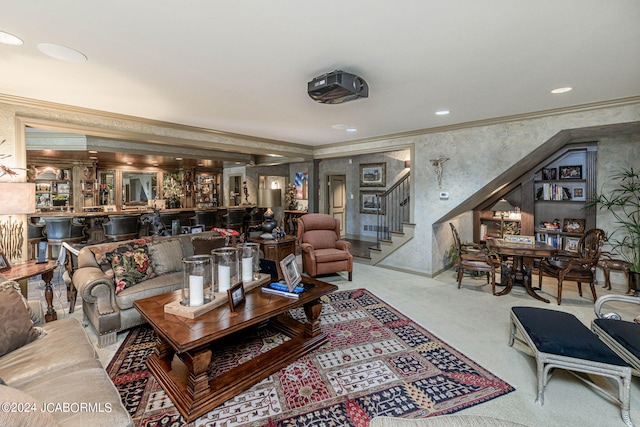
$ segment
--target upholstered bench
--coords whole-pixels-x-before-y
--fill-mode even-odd
[[[544,390],[554,368],[564,369],[621,404],[621,417],[628,426],[633,426],[630,416],[630,391],[631,369],[626,362],[610,349],[586,326],[571,314],[555,310],[530,307],[512,307],[510,315],[511,327],[509,343],[511,347],[516,339],[528,345],[535,355],[537,369],[537,402],[541,406],[544,402]],[[584,376],[575,374],[576,372],[609,377],[617,382],[619,391],[617,398],[592,382]],[[516,337],[518,331],[523,339]]]

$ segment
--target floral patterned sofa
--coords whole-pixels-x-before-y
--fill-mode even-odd
[[[164,237],[148,237],[118,242],[104,243],[82,247],[77,256],[77,269],[73,272],[72,281],[77,293],[82,299],[84,318],[91,323],[97,333],[99,347],[115,342],[117,332],[142,324],[144,321],[133,305],[136,300],[180,289],[182,278],[182,258],[199,254],[208,254],[212,249],[225,246],[229,243],[230,236],[224,236],[215,231]]]

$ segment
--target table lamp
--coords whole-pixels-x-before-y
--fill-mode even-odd
[[[24,238],[24,226],[23,221],[13,221],[10,215],[15,215],[30,214],[36,212],[35,187],[35,183],[0,182],[0,215],[9,215],[9,220],[0,222],[0,235],[5,236],[0,243],[0,249],[9,260],[16,260],[22,258],[22,249]]]
[[[500,230],[501,238],[504,238],[504,216],[505,212],[511,212],[514,208],[506,199],[502,198],[490,209],[496,212],[500,212],[501,223],[500,224]]]
[[[262,208],[267,208],[264,214],[264,220],[262,224],[262,229],[264,233],[271,233],[278,223],[274,219],[274,213],[272,208],[281,206],[281,189],[258,189],[258,206]]]

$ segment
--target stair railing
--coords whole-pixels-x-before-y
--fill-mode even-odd
[[[391,240],[391,231],[402,231],[402,224],[410,221],[410,170],[405,175],[398,180],[395,184],[383,193],[376,196],[377,205],[379,208],[377,209],[376,246],[379,250],[381,240]]]

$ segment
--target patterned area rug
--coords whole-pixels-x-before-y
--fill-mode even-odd
[[[453,413],[511,392],[514,388],[486,370],[365,290],[339,291],[324,297],[321,326],[330,339],[329,343],[293,363],[188,425],[193,426],[349,426],[366,427],[370,419],[377,415],[417,418]],[[187,425],[147,368],[145,362],[154,345],[154,331],[148,327],[140,327],[130,333],[107,369],[134,421],[136,426],[176,426]],[[266,327],[230,338],[222,349],[217,344],[209,375],[226,370],[289,338]],[[289,313],[295,318],[305,317],[301,308]]]

